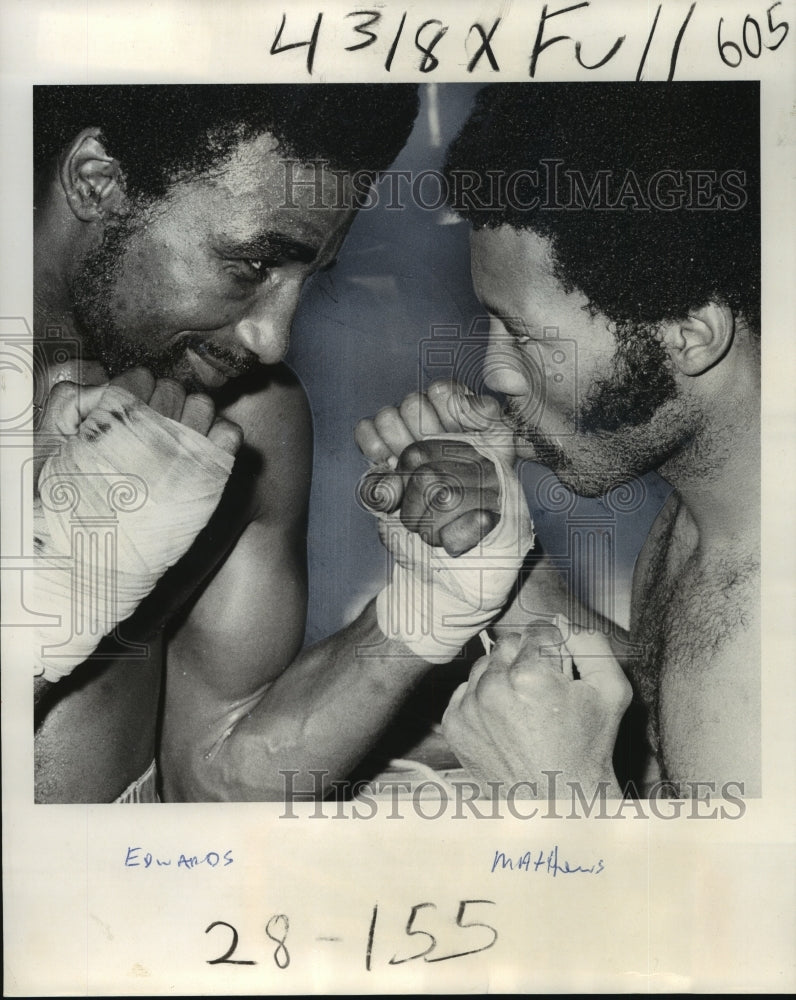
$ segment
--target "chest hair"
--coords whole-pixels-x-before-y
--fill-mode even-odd
[[[658,539],[634,598],[633,638],[642,649],[633,672],[634,686],[648,713],[648,737],[665,774],[666,744],[675,734],[661,731],[661,702],[667,703],[667,715],[677,719],[677,741],[686,744],[698,740],[707,722],[694,707],[704,701],[700,696],[704,685],[716,683],[709,667],[720,652],[740,631],[749,627],[750,589],[758,571],[758,562],[733,552],[706,555],[700,551],[689,532],[682,529],[682,517],[673,517]]]

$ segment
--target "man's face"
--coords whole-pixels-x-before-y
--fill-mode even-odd
[[[212,174],[175,184],[161,202],[132,213],[105,230],[103,243],[80,262],[70,284],[75,314],[88,347],[94,350],[111,375],[140,363],[160,375],[173,375],[191,390],[213,391],[259,364],[277,364],[287,349],[291,325],[304,281],[314,272],[331,263],[354,216],[350,209],[334,208],[336,177],[320,170],[298,171],[294,180],[322,180],[326,197],[316,199],[315,188],[294,183],[289,195],[294,207],[286,205],[285,169],[270,135],[242,142]],[[352,202],[337,195],[340,205]]]
[[[474,231],[471,240],[472,273],[475,292],[491,316],[489,350],[484,367],[487,386],[508,396],[507,419],[514,428],[520,455],[542,461],[566,484],[582,495],[597,496],[619,482],[661,466],[693,433],[695,416],[677,388],[666,351],[650,332],[639,331],[620,342],[603,314],[590,314],[586,297],[577,290],[567,292],[556,277],[549,241],[530,231],[504,227]]]

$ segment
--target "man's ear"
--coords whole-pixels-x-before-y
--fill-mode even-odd
[[[692,377],[700,375],[714,366],[725,356],[733,341],[735,326],[732,310],[723,303],[712,301],[690,313],[684,320],[666,325],[659,335],[674,364],[682,374]]]
[[[120,211],[126,203],[121,171],[118,162],[107,154],[100,137],[101,133],[99,128],[87,128],[79,133],[62,156],[60,167],[60,181],[70,208],[79,221],[96,222]]]

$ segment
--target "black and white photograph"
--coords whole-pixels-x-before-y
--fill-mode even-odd
[[[4,171],[3,259],[22,240],[3,283],[3,777],[6,995],[538,992],[760,992],[793,987],[791,676],[792,545],[788,545],[792,267],[790,228],[792,8],[669,2],[648,10],[599,0],[574,6],[301,4],[293,10],[241,3],[242,24],[221,4],[197,3],[183,28],[200,45],[190,58],[175,48],[182,2],[159,13],[132,2],[101,20],[73,66],[57,39],[76,38],[88,23],[72,4],[40,3],[40,22],[3,15],[25,54],[2,78],[14,171]],[[225,54],[215,72],[201,56]]]
[[[612,758],[654,796],[704,781],[731,795],[760,795],[759,565],[759,86],[688,83],[496,85],[478,91],[439,171],[421,160],[392,168],[418,121],[416,85],[46,87],[35,90],[34,345],[46,383],[40,387],[34,547],[45,561],[33,581],[35,609],[62,622],[35,630],[37,802],[239,801],[345,792],[344,782],[393,729],[408,760],[421,739],[421,763],[458,767],[505,793],[547,797],[545,771],[589,796],[623,792]],[[355,479],[338,463],[340,494],[317,529],[336,543],[321,573],[307,573],[307,517],[313,469],[313,397],[325,415],[316,477],[336,478],[329,454],[350,451],[353,438],[372,467],[359,494],[380,517],[343,541],[333,530],[355,503]],[[337,589],[350,605],[361,596],[368,537],[380,534],[396,567],[354,620],[302,650],[309,583],[327,615]],[[635,527],[622,508],[646,509],[649,473],[659,473],[673,491],[648,486],[659,508],[636,560],[626,628],[578,601],[601,596],[611,612],[620,601],[614,537]],[[421,135],[450,118],[456,84],[424,94]],[[470,250],[470,266],[442,278],[436,259],[455,238]],[[294,369],[285,363],[294,318],[307,285],[318,292],[304,313]],[[386,193],[383,243],[355,217]],[[519,483],[516,461],[540,463],[547,473]],[[455,670],[463,648],[481,636],[480,658]],[[562,509],[566,549],[544,535]],[[348,425],[333,413],[346,381]],[[392,345],[391,379],[381,376],[385,341]],[[400,727],[405,702],[418,705]]]

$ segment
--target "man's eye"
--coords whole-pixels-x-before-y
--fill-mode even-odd
[[[530,334],[526,329],[521,329],[514,326],[510,327],[507,327],[507,331],[513,343],[521,346],[530,343],[533,339]]]
[[[239,262],[243,269],[247,279],[257,281],[264,281],[267,277],[270,270],[278,265],[275,261],[262,259],[241,259]]]
[[[524,323],[521,323],[516,320],[502,317],[494,313],[490,313],[490,323],[498,326],[490,326],[490,335],[501,337],[510,341],[510,343],[516,346],[524,346],[532,341],[532,337]]]

